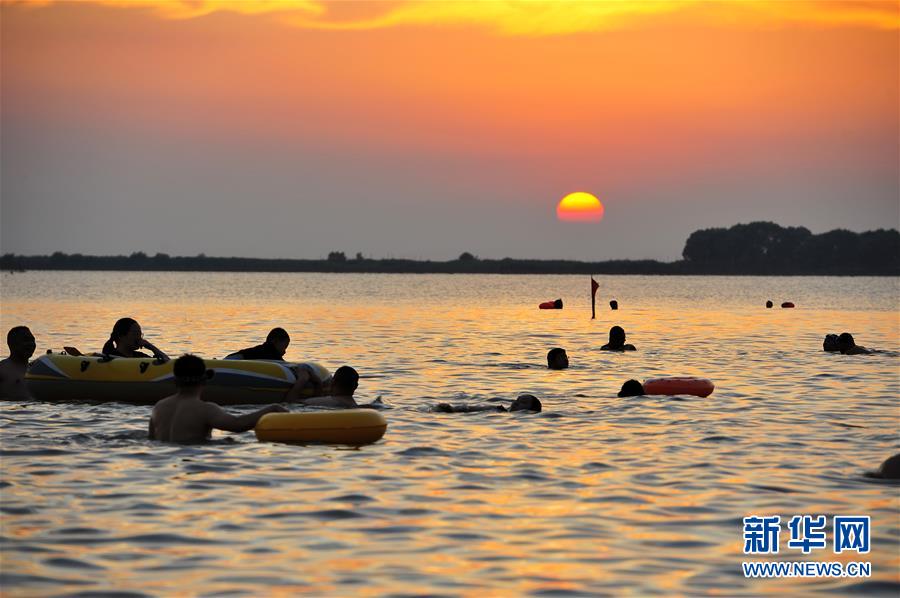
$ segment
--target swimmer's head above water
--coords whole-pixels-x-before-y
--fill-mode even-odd
[[[520,394],[513,402],[510,406],[509,411],[523,411],[542,412],[542,405],[540,400],[535,396],[531,394]]]
[[[840,351],[839,339],[838,335],[834,334],[827,334],[824,339],[823,344],[823,350],[827,352],[835,352]]]
[[[642,384],[636,380],[632,379],[625,382],[618,394],[618,397],[624,397],[641,396],[645,394]]]
[[[866,474],[867,477],[885,479],[900,480],[900,452],[888,458],[884,461],[876,472]]]
[[[855,341],[852,335],[847,332],[842,332],[838,337],[837,341],[838,349],[842,351],[849,349],[855,346]]]
[[[559,347],[555,347],[550,350],[547,355],[548,368],[556,370],[565,369],[569,367],[569,361],[565,349]]]
[[[612,326],[609,331],[609,342],[601,347],[601,350],[620,351],[634,351],[635,347],[630,344],[626,344],[626,334],[624,330],[621,326]]]
[[[349,366],[341,366],[335,372],[331,380],[331,393],[335,396],[352,396],[358,387],[359,379],[359,374],[355,369]]]

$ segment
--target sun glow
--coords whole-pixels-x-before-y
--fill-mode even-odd
[[[595,196],[589,193],[580,191],[571,193],[562,198],[557,207],[557,218],[562,221],[594,222],[599,221],[603,218],[604,212],[604,206]]]

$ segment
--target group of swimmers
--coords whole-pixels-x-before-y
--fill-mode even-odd
[[[261,417],[268,413],[287,412],[286,408],[278,404],[269,405],[251,413],[237,416],[228,413],[217,404],[202,400],[202,393],[207,378],[207,369],[203,360],[193,354],[186,354],[176,359],[173,365],[176,393],[156,402],[151,413],[148,434],[149,439],[169,442],[186,443],[202,442],[210,437],[212,429],[234,432],[243,432],[253,429]],[[285,396],[285,401],[302,403],[309,406],[351,409],[358,407],[353,396],[358,387],[359,375],[351,366],[340,366],[329,381],[330,396],[300,397],[300,390],[311,383],[321,386],[322,382],[310,368],[301,367],[295,369],[296,379],[294,384]],[[259,351],[272,349],[261,345],[256,347]]]
[[[630,351],[636,351],[635,345],[630,344],[626,344],[626,334],[623,328],[619,326],[613,326],[609,332],[609,339],[608,343],[600,347],[600,350],[621,352]],[[549,369],[558,370],[569,368],[569,360],[565,349],[558,347],[551,348],[547,355],[547,364]]]
[[[172,371],[177,392],[156,402],[151,413],[148,434],[150,439],[183,443],[199,442],[209,438],[213,429],[235,432],[244,432],[254,428],[261,417],[268,413],[288,411],[282,405],[274,404],[244,415],[232,415],[216,404],[202,400],[203,390],[209,375],[203,359],[191,354],[186,354],[175,360]],[[295,381],[283,398],[283,402],[298,403],[308,406],[347,409],[362,407],[353,399],[359,383],[359,374],[354,368],[345,365],[338,368],[328,380],[321,380],[313,369],[301,365],[294,367]],[[6,335],[11,356],[0,363],[0,398],[30,399],[24,380],[29,362],[36,349],[36,339],[26,326],[16,326]],[[115,324],[109,338],[104,344],[100,355],[127,358],[154,358],[162,362],[169,361],[169,356],[144,337],[140,324],[132,318],[121,318]],[[290,344],[290,335],[281,327],[271,329],[263,343],[228,354],[224,359],[282,360]],[[438,412],[507,411],[541,412],[541,401],[533,395],[523,394],[516,398],[508,408],[498,405],[483,406],[439,404],[433,409]],[[303,391],[313,385],[313,396],[303,397]],[[76,348],[67,347],[69,354],[82,355]]]
[[[844,332],[839,335],[833,334],[827,334],[823,342],[823,350],[827,352],[839,352],[846,355],[869,354],[876,352],[876,350],[866,348],[862,346],[856,345],[853,337],[849,332]]]
[[[626,343],[626,334],[623,328],[619,326],[613,326],[609,332],[609,342],[601,347],[600,350],[621,352],[630,351],[636,351],[636,346]],[[569,367],[569,363],[568,356],[563,348],[555,347],[548,352],[547,356],[548,368],[556,370],[565,369]],[[643,386],[639,381],[631,379],[625,382],[618,394],[618,397],[626,397],[641,396],[645,394]]]
[[[202,393],[208,374],[204,361],[197,356],[186,354],[176,360],[173,366],[176,393],[157,402],[150,416],[149,439],[176,442],[198,442],[209,437],[212,429],[241,432],[252,429],[261,417],[267,413],[288,411],[276,403],[242,416],[233,416],[214,403],[202,401]],[[351,409],[360,407],[353,398],[359,382],[359,375],[355,369],[346,365],[338,368],[330,380],[322,381],[310,367],[298,366],[294,368],[295,382],[285,395],[284,401],[300,403],[309,406]],[[0,398],[17,399],[30,399],[24,380],[29,362],[36,349],[35,337],[26,326],[15,326],[6,334],[11,356],[0,362]],[[115,324],[109,338],[102,348],[101,355],[128,358],[153,358],[167,362],[170,357],[144,337],[140,324],[132,318],[121,318]],[[228,354],[224,359],[283,360],[290,343],[290,335],[281,327],[271,329],[263,343]],[[532,394],[521,394],[508,407],[498,405],[455,405],[440,402],[432,411],[447,413],[486,411],[518,411],[539,412],[543,409],[540,400]],[[851,334],[846,332],[839,335],[827,334],[822,347],[826,351],[854,355],[874,352],[856,344]],[[636,351],[635,345],[626,343],[626,333],[621,326],[613,326],[609,331],[609,342],[599,349],[607,351]],[[569,358],[564,348],[554,347],[547,354],[548,369],[561,370],[569,367]],[[636,380],[627,380],[618,394],[619,398],[645,395],[642,384]],[[302,397],[302,391],[312,384],[315,397]],[[67,346],[68,353],[81,355],[76,349]],[[152,355],[145,354],[141,349],[150,351]]]
[[[214,403],[202,401],[201,396],[208,374],[204,361],[198,357],[188,354],[177,359],[173,365],[176,393],[159,401],[155,406],[151,415],[149,434],[151,439],[178,442],[195,442],[208,438],[213,428],[237,432],[252,429],[263,414],[287,410],[281,405],[271,405],[248,415],[233,416]],[[294,367],[295,381],[284,397],[284,401],[319,407],[344,408],[358,408],[353,396],[358,386],[359,376],[354,368],[347,366],[339,367],[328,381],[320,380],[312,368]],[[0,362],[0,399],[30,399],[24,380],[29,362],[36,349],[36,339],[27,326],[17,326],[9,330],[7,338],[11,356]],[[132,318],[122,318],[116,322],[101,352],[103,356],[130,358],[154,358],[160,361],[169,361],[169,356],[144,337],[140,324]],[[272,329],[262,344],[229,354],[225,359],[261,359],[282,360],[291,339],[283,328]],[[315,391],[313,397],[302,397],[303,390],[312,385]],[[76,348],[66,347],[69,354],[82,355]],[[153,354],[142,353],[141,348]]]

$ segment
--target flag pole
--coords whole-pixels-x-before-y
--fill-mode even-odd
[[[595,298],[596,292],[600,285],[594,280],[593,275],[591,275],[591,294],[592,320],[596,318],[595,303]]]

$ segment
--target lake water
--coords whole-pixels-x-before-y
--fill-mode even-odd
[[[589,278],[580,276],[401,275],[28,272],[2,275],[1,329],[28,324],[38,339],[38,353],[68,345],[98,351],[117,317],[132,316],[141,322],[146,337],[173,356],[188,351],[214,358],[260,341],[272,326],[284,326],[293,338],[287,358],[355,366],[364,377],[357,396],[363,402],[382,396],[389,427],[383,441],[357,449],[258,443],[253,434],[217,434],[209,445],[181,447],[145,440],[149,408],[124,404],[0,403],[2,464],[1,583],[4,596],[119,595],[524,595],[728,595],[854,593],[897,595],[900,590],[900,487],[862,476],[900,448],[900,281],[891,278],[599,277],[598,318],[590,320]],[[741,561],[871,561],[870,579],[745,580]],[[707,399],[652,397],[620,399],[615,395],[624,379],[694,374],[714,379],[717,390]],[[440,401],[473,403],[531,392],[543,400],[542,414],[435,414],[427,408]],[[870,554],[833,554],[830,525],[833,515],[870,515],[873,521]],[[753,514],[782,516],[781,553],[773,556],[744,556],[742,518]],[[801,514],[828,515],[828,548],[806,556],[788,546],[787,519]],[[824,333],[851,331],[859,344],[892,352],[843,357],[821,351]],[[599,350],[613,324],[623,325],[638,352],[614,355]],[[567,348],[571,369],[547,371],[545,355],[552,346]],[[537,303],[561,297],[566,303],[562,311],[538,311]],[[765,300],[796,302],[794,310],[764,309]],[[613,297],[621,303],[616,313],[605,305]]]

